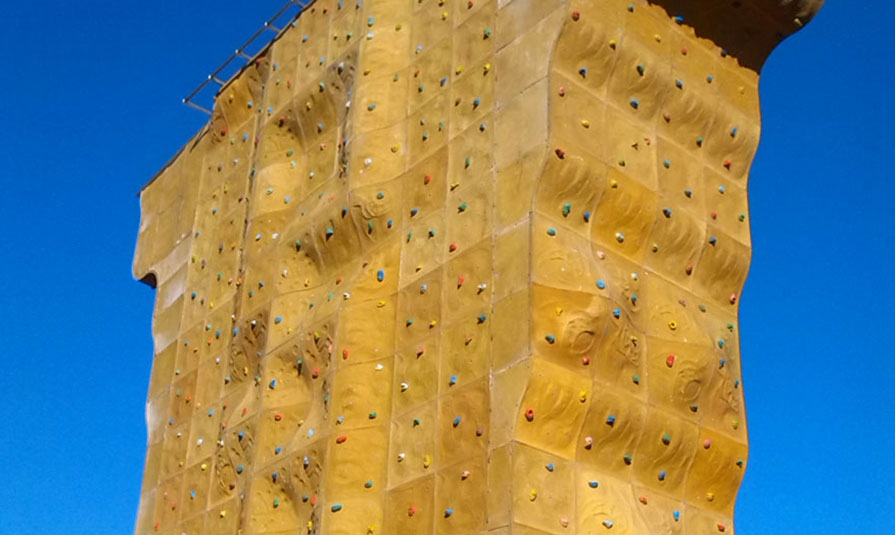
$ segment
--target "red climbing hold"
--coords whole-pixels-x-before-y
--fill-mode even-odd
[[[535,413],[533,408],[527,408],[525,412],[525,416],[526,420],[530,422],[534,420]]]
[[[558,147],[555,151],[556,154],[559,159],[564,159],[567,152],[563,149]]]
[[[571,16],[572,18],[572,20],[577,22],[580,18],[580,12],[576,10],[577,11],[573,11]]]

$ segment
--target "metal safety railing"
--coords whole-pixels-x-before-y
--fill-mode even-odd
[[[294,24],[304,10],[316,0],[290,0],[241,46],[186,97],[182,103],[209,115],[213,114],[212,110],[195,102],[196,98],[210,85],[217,85],[214,99],[263,52],[290,27]],[[235,71],[227,77],[224,73],[227,69],[239,64]],[[259,46],[260,42],[260,48],[252,54],[248,52],[251,47]]]

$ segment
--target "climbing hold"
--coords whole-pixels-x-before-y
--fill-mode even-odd
[[[532,422],[534,420],[535,416],[535,412],[533,408],[527,408],[524,414],[525,418],[528,422]]]

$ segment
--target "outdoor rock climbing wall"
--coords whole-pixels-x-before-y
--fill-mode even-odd
[[[751,259],[746,182],[759,137],[758,70],[777,42],[812,18],[820,1],[660,2],[605,0],[319,0],[220,94],[210,122],[141,193],[142,219],[133,273],[157,289],[153,330],[155,353],[147,403],[148,449],[136,534],[582,534],[605,533],[646,535],[732,533],[733,507],[748,456],[737,325],[737,302]]]

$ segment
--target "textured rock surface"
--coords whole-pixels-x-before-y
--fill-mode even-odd
[[[746,181],[759,138],[758,69],[776,44],[809,20],[821,2],[760,0],[739,2],[576,0],[369,0],[317,3],[220,95],[211,121],[141,193],[142,219],[133,273],[158,288],[153,330],[156,351],[147,405],[149,444],[136,534],[322,533],[327,534],[693,534],[733,532],[732,513],[748,455],[737,328],[737,298],[749,267],[750,245]]]

